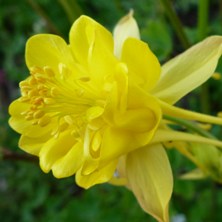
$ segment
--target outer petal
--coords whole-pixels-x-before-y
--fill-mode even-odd
[[[25,151],[31,154],[36,155],[38,156],[40,151],[45,142],[50,138],[49,135],[45,135],[40,137],[35,138],[31,137],[29,137],[22,135],[20,138],[19,143],[19,147]]]
[[[129,77],[130,79],[141,87],[148,91],[152,89],[156,84],[159,79],[161,68],[160,70],[160,65],[157,58],[156,57],[149,48],[147,44],[139,40],[131,38],[128,38],[124,43],[122,51],[121,60],[127,64],[129,71]]]
[[[67,154],[62,157],[55,162],[52,167],[52,171],[54,176],[58,178],[68,177],[74,174],[80,167],[83,161],[83,146],[81,142],[77,142],[67,153]]]
[[[218,62],[222,52],[222,36],[212,36],[197,44],[178,56],[163,65],[162,70],[161,78],[157,85],[153,90],[153,94],[162,100],[168,103],[173,104],[185,95],[206,81],[213,74]]]
[[[72,66],[73,60],[73,59],[70,48],[69,48],[64,40],[60,37],[55,35],[49,34],[40,34],[32,37],[27,41],[26,48],[25,56],[27,65],[30,68],[34,66],[42,67],[47,66],[51,67],[55,72],[58,68],[58,63],[62,63],[68,66]]]
[[[98,184],[106,182],[110,180],[113,175],[116,168],[117,162],[117,160],[114,160],[107,165],[102,168],[96,170],[92,173],[88,175],[84,175],[81,169],[77,171],[76,176],[76,181],[78,185],[87,189],[88,188],[96,184]]]
[[[173,186],[173,179],[170,165],[167,156],[163,147],[159,144],[151,146],[147,146],[128,154],[126,161],[126,171],[129,187],[133,192],[141,206],[146,212],[150,214],[154,217],[160,222],[165,222],[169,221],[168,214],[168,207],[169,201],[171,197]]]
[[[40,162],[40,166],[45,173],[46,171],[46,173],[50,171],[53,165],[57,160],[61,158],[68,153],[69,150],[73,147],[76,142],[75,138],[72,137],[70,133],[70,131],[66,131],[58,136],[60,137],[58,138],[52,138],[45,143],[41,150],[39,154]]]
[[[114,29],[114,34],[113,32],[114,38],[114,45],[115,43],[114,50],[114,54],[118,57],[120,57],[121,56],[122,46],[125,40],[129,37],[133,37],[139,39],[140,39],[139,29],[136,21],[133,17],[133,11],[131,11],[127,14],[129,15],[124,16],[117,24]]]

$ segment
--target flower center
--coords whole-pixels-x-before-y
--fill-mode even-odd
[[[87,76],[83,76],[75,78],[73,74],[64,64],[59,64],[58,72],[56,72],[51,68],[47,66],[42,68],[36,67],[32,67],[30,70],[31,76],[20,83],[21,92],[22,96],[19,101],[29,104],[29,109],[22,113],[26,120],[30,121],[33,125],[37,124],[42,127],[49,126],[53,128],[51,134],[56,137],[58,137],[60,133],[69,128],[71,134],[77,137],[83,136],[84,132],[84,127],[87,123],[87,118],[93,118],[92,115],[98,115],[102,114],[101,108],[99,114],[91,111],[92,107],[100,105],[101,106],[101,99],[96,94],[95,90],[90,88],[90,78]]]

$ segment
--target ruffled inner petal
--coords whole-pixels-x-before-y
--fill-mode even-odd
[[[69,131],[65,131],[65,132],[60,134],[58,139],[53,137],[45,143],[41,150],[39,154],[40,162],[40,166],[45,173],[46,171],[46,173],[50,171],[54,163],[65,155],[67,154],[67,153],[73,146],[76,142],[76,139],[72,136],[71,135]],[[73,160],[75,160],[75,157],[73,157]]]
[[[78,185],[86,189],[96,184],[104,183],[109,181],[113,175],[116,168],[117,162],[117,160],[113,160],[115,161],[112,161],[105,166],[96,170],[92,173],[88,175],[86,175],[82,174],[82,170],[81,169],[77,171],[76,176],[76,181]]]
[[[137,39],[132,38],[128,38],[124,43],[122,51],[121,60],[127,64],[129,71],[129,78],[139,86],[143,88],[148,91],[152,89],[156,84],[159,79],[160,75],[160,65],[157,58],[156,57],[149,48],[147,44]]]
[[[60,158],[53,164],[52,169],[53,175],[58,178],[68,177],[76,173],[76,171],[80,168],[83,161],[83,145],[81,142],[77,142],[64,156]]]

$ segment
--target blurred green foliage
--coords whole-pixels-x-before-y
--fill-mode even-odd
[[[9,0],[0,0],[0,83],[0,197],[0,221],[5,222],[46,222],[74,221],[81,222],[120,222],[127,221],[131,222],[154,221],[151,217],[145,214],[141,209],[132,194],[126,189],[122,187],[116,187],[106,184],[97,186],[85,191],[75,185],[74,178],[70,178],[59,180],[53,178],[51,174],[44,174],[40,169],[36,160],[28,157],[17,147],[19,136],[9,128],[7,122],[8,118],[7,109],[10,102],[19,96],[18,83],[29,75],[24,60],[25,41],[31,36],[37,33],[53,33],[61,35],[67,40],[69,29],[74,19],[83,13],[89,15],[112,31],[116,22],[132,8],[141,30],[141,38],[146,41],[162,63],[184,50],[171,23],[168,19],[160,0],[115,0],[111,1],[97,0],[58,0],[54,1],[44,0],[26,0],[21,1]],[[193,165],[173,149],[169,154],[175,178],[174,192],[171,204],[171,217],[182,214],[189,221],[194,222],[208,221],[217,222],[222,221],[220,210],[222,206],[222,190],[220,185],[209,180],[201,181],[183,181],[177,178],[185,171],[192,169]],[[173,0],[173,5],[182,23],[190,44],[196,43],[199,39],[197,25],[198,0]],[[222,1],[212,0],[209,5],[209,24],[207,28],[207,35],[217,34],[222,35]],[[213,114],[222,109],[221,97],[222,91],[222,80],[210,79],[209,83],[211,111]],[[181,102],[182,106],[200,111],[199,88]],[[213,128],[213,132],[222,139],[221,128]],[[222,62],[219,63],[218,72],[222,73]]]

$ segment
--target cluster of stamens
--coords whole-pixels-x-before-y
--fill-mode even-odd
[[[21,82],[20,85],[22,96],[19,101],[24,103],[29,104],[29,108],[25,111],[21,113],[27,121],[31,121],[32,125],[38,125],[42,127],[46,126],[52,121],[53,117],[57,126],[54,125],[51,133],[53,137],[58,137],[60,133],[64,131],[69,127],[71,127],[71,134],[77,136],[81,128],[83,121],[75,118],[71,115],[69,113],[63,112],[66,108],[61,106],[58,101],[61,96],[62,98],[62,92],[58,85],[59,83],[58,78],[60,78],[60,81],[64,80],[65,76],[68,72],[65,65],[60,64],[60,69],[59,76],[56,76],[55,72],[51,68],[46,66],[42,68],[36,67],[31,68],[30,72],[31,76],[24,81]],[[67,107],[70,105],[68,103]]]
[[[20,114],[33,125],[37,125],[41,127],[49,126],[51,129],[51,135],[57,138],[61,133],[68,129],[69,129],[70,134],[77,138],[84,137],[86,124],[96,131],[99,128],[98,123],[88,124],[91,119],[98,115],[97,113],[88,115],[88,110],[92,111],[90,107],[99,106],[104,107],[104,101],[97,94],[99,95],[110,92],[110,83],[106,81],[104,85],[104,93],[98,93],[98,89],[94,88],[90,84],[91,78],[84,75],[75,78],[74,74],[70,75],[70,71],[65,64],[59,64],[58,69],[54,70],[50,67],[47,66],[43,67],[32,67],[30,70],[30,77],[20,83],[21,93],[22,97],[18,100],[23,103],[27,104],[27,109]]]
[[[52,83],[51,79],[54,75],[54,73],[52,69],[48,67],[41,68],[35,67],[33,67],[30,71],[31,76],[27,79],[26,80],[21,82],[20,85],[22,97],[20,99],[21,102],[24,102],[29,104],[30,106],[28,110],[23,112],[22,115],[24,115],[26,120],[31,120],[33,125],[37,124],[43,127],[47,125],[50,121],[50,116],[45,114],[44,108],[47,104],[48,105],[55,103],[54,97],[59,93],[57,88],[53,85],[53,81]]]

